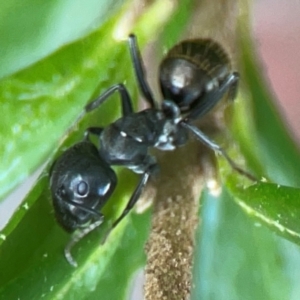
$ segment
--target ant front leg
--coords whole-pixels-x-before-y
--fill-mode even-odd
[[[81,229],[74,234],[71,239],[66,246],[64,250],[65,257],[66,259],[73,267],[77,267],[78,265],[76,261],[74,259],[71,253],[72,248],[81,240],[91,232],[93,231],[100,226],[103,222],[104,217],[102,214],[101,217],[97,220],[85,228]]]
[[[155,108],[156,107],[156,103],[146,78],[143,66],[143,64],[136,37],[134,34],[130,34],[128,40],[130,52],[131,57],[135,73],[135,75],[139,85],[139,88],[147,102],[149,103],[151,108]]]
[[[103,222],[104,218],[103,214],[100,213],[90,208],[84,206],[72,201],[66,201],[65,199],[65,202],[93,215],[95,219],[95,221],[90,224],[90,225],[75,232],[68,243],[65,247],[64,251],[65,257],[69,264],[73,266],[74,267],[78,267],[77,263],[73,257],[71,253],[71,251],[76,244],[91,232],[93,231],[100,226]]]
[[[71,200],[62,199],[60,196],[61,192],[59,190],[56,194],[56,199],[59,200],[60,198],[60,203],[64,203],[63,202],[67,205],[69,205],[88,213],[93,216],[94,221],[91,224],[84,228],[77,229],[70,240],[66,246],[64,250],[65,257],[69,264],[73,266],[73,267],[77,267],[77,263],[74,259],[71,253],[71,251],[76,244],[91,232],[97,228],[103,223],[104,217],[101,213],[97,211],[92,208],[90,208]]]
[[[194,126],[184,121],[180,123],[181,126],[187,129],[193,133],[197,138],[199,140],[205,145],[209,148],[223,156],[234,170],[251,180],[257,182],[258,180],[257,178],[245,170],[244,170],[237,165],[229,156],[225,150],[220,146],[214,142],[209,139],[201,130]]]

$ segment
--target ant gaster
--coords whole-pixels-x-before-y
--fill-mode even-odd
[[[85,139],[66,150],[57,160],[51,168],[50,183],[54,208],[57,220],[64,229],[71,232],[80,229],[65,248],[65,257],[72,266],[77,265],[71,254],[72,247],[82,238],[101,224],[104,218],[101,209],[110,198],[117,184],[117,177],[111,166],[116,165],[126,167],[142,175],[139,182],[121,215],[114,221],[111,230],[127,215],[139,198],[150,177],[158,168],[155,157],[149,154],[149,148],[153,147],[163,150],[172,150],[186,143],[189,132],[209,148],[224,156],[233,169],[254,181],[255,177],[238,167],[222,148],[211,140],[200,130],[192,124],[195,119],[199,119],[212,109],[225,96],[233,99],[236,93],[239,76],[238,72],[232,72],[229,59],[221,46],[212,40],[206,39],[196,39],[183,41],[171,49],[161,63],[159,73],[159,81],[163,99],[161,106],[156,103],[145,77],[142,60],[135,35],[131,34],[129,38],[129,47],[132,61],[140,91],[150,107],[139,112],[133,112],[131,100],[127,90],[123,84],[116,84],[86,106],[83,115],[96,109],[116,91],[120,94],[122,109],[122,117],[105,127],[92,127],[87,129],[85,133]],[[90,135],[95,135],[99,140],[99,149],[89,140]]]

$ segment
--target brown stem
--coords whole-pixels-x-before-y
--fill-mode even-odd
[[[199,147],[199,142],[194,142],[188,146],[189,151],[187,152],[185,147],[179,149],[173,153],[167,153],[167,161],[162,166],[161,174],[157,180],[158,188],[154,203],[151,234],[147,244],[146,249],[148,259],[146,269],[145,299],[149,300],[170,299],[189,299],[192,282],[191,272],[192,264],[193,252],[195,241],[195,230],[198,223],[199,199],[207,174],[213,172],[214,161],[210,151],[203,147]],[[204,163],[202,165],[200,157],[202,157]]]
[[[154,202],[151,233],[146,248],[147,257],[145,291],[145,300],[189,300],[192,284],[192,270],[193,254],[195,243],[195,231],[198,223],[199,199],[206,180],[216,176],[215,162],[211,152],[198,142],[194,142],[173,152],[163,153],[160,161],[161,171],[155,183],[157,190]],[[230,56],[234,56],[236,19],[237,19],[237,0],[204,0],[194,2],[199,3],[190,30],[189,37],[211,37],[223,45]],[[219,115],[211,114],[202,121],[202,128],[205,133],[220,131],[220,123]]]

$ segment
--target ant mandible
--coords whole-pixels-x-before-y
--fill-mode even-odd
[[[111,87],[96,99],[85,106],[83,115],[96,109],[116,91],[120,94],[122,109],[122,117],[105,127],[91,127],[86,130],[84,140],[67,149],[56,161],[53,165],[50,172],[50,186],[55,214],[58,221],[63,228],[70,232],[80,229],[77,235],[72,238],[65,248],[65,257],[72,266],[78,266],[71,254],[72,247],[82,238],[101,224],[104,218],[101,209],[110,198],[117,184],[117,177],[111,166],[116,165],[128,168],[141,175],[139,182],[121,215],[113,223],[111,230],[128,214],[139,198],[151,175],[157,170],[158,166],[155,157],[149,154],[149,148],[157,148],[163,150],[172,150],[187,143],[189,132],[209,148],[220,154],[226,159],[233,169],[252,180],[256,180],[253,176],[239,167],[235,163],[222,148],[207,137],[202,131],[192,124],[194,120],[199,119],[212,109],[225,95],[233,100],[236,93],[239,77],[239,73],[231,71],[230,62],[226,53],[219,44],[209,39],[196,39],[183,41],[172,48],[160,64],[159,79],[163,100],[160,106],[155,101],[144,74],[143,64],[135,35],[131,34],[128,41],[132,61],[140,91],[151,108],[134,113],[131,99],[126,88],[123,84],[117,84]],[[95,135],[99,140],[99,149],[89,139],[90,135]]]

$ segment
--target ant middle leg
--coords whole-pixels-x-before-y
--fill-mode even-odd
[[[183,122],[180,123],[181,126],[187,129],[193,133],[197,138],[199,140],[205,145],[209,148],[223,156],[234,170],[246,177],[252,181],[258,181],[258,179],[253,175],[240,167],[232,160],[224,149],[220,146],[208,138],[200,129],[195,126],[190,124],[183,121]]]

